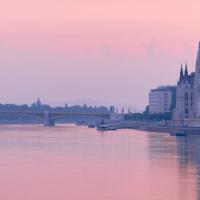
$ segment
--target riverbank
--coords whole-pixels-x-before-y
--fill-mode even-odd
[[[110,124],[111,126],[115,126],[116,129],[131,129],[142,130],[150,132],[166,132],[171,134],[173,132],[184,132],[186,136],[187,135],[200,135],[200,127],[179,127],[163,125],[158,124],[154,122],[135,121],[134,121],[120,121],[116,122],[111,122]]]

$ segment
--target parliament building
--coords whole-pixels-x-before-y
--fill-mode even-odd
[[[173,111],[172,120],[172,126],[177,126],[200,127],[200,42],[197,55],[195,71],[190,74],[189,75],[187,65],[186,65],[183,70],[183,66],[181,66],[180,72],[180,76],[177,84],[176,93],[176,103],[175,107]]]

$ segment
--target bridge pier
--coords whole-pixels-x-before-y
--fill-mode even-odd
[[[47,127],[51,127],[55,126],[55,120],[51,119],[50,120],[50,116],[49,112],[44,112],[44,121],[43,125]]]
[[[46,121],[46,119],[43,124],[45,127],[54,127],[55,125],[55,121],[54,120],[50,120]]]

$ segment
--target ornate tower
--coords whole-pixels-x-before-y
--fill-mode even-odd
[[[195,75],[195,87],[194,85],[195,89],[195,109],[196,107],[195,112],[196,112],[195,114],[197,118],[200,118],[200,43],[199,41],[199,46],[197,56],[196,62]]]
[[[183,68],[181,63],[180,75],[179,79],[179,83],[181,83],[181,81],[182,81],[184,76],[183,73]]]
[[[188,75],[188,71],[187,64],[186,62],[185,69],[185,74],[184,74],[187,78]]]

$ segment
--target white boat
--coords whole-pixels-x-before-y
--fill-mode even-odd
[[[116,130],[117,128],[115,126],[106,124],[101,124],[97,126],[97,130],[104,131],[112,130]]]

